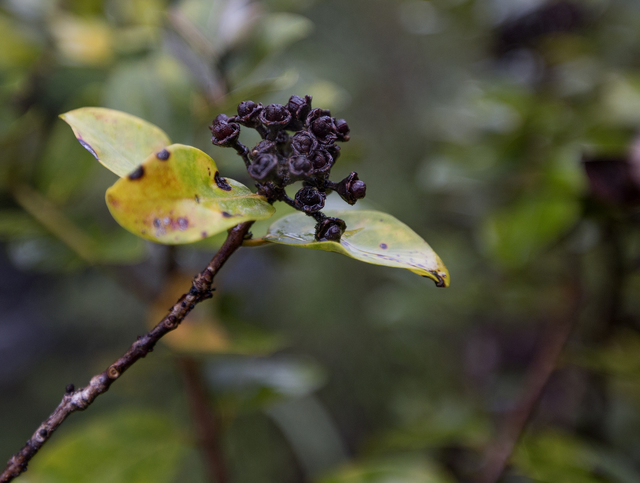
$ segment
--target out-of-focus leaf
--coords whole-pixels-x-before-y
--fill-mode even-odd
[[[284,346],[279,336],[266,333],[257,328],[252,330],[245,328],[239,331],[237,326],[227,330],[209,310],[211,304],[206,307],[198,307],[187,316],[178,329],[167,334],[162,340],[174,350],[178,352],[195,353],[213,353],[255,355],[266,355]],[[150,309],[148,322],[150,327],[154,327],[166,314],[168,308],[183,294],[190,289],[192,278],[178,273],[168,283]]]
[[[129,411],[107,415],[58,436],[44,448],[29,466],[28,481],[35,483],[105,483],[109,482],[128,483],[158,483],[175,481],[181,460],[189,450],[184,437],[176,426],[172,424],[170,416],[150,411]]]
[[[81,258],[87,262],[92,263],[95,261],[95,241],[69,219],[50,200],[26,185],[18,185],[13,188],[14,198],[22,207],[27,212],[51,233],[66,245]]]
[[[94,259],[96,263],[105,264],[128,264],[137,263],[141,261],[146,257],[147,253],[146,243],[141,239],[124,230],[117,229],[113,232],[105,233],[91,231],[90,234],[96,242],[94,250]]]
[[[131,172],[145,159],[152,153],[159,151],[171,143],[166,134],[156,126],[136,117],[126,113],[104,108],[88,107],[70,111],[59,116],[70,125],[81,145],[106,167],[121,177],[125,176]]]
[[[174,140],[191,144],[194,130],[191,109],[194,99],[195,82],[184,65],[170,55],[154,54],[143,58],[121,62],[112,71],[104,86],[103,101],[104,106],[113,109],[126,111],[160,127]],[[137,161],[138,165],[151,151],[150,151]]]
[[[326,377],[322,368],[310,360],[280,357],[268,358],[246,358],[229,357],[225,358],[219,358],[208,366],[207,377],[217,390],[224,390],[236,392],[254,392],[265,388],[280,397],[301,397],[309,394],[317,390],[324,384]]]
[[[22,238],[36,236],[41,236],[47,232],[36,220],[25,212],[18,210],[2,210],[0,213],[0,240],[6,240],[16,238]]]
[[[118,223],[131,232],[148,240],[166,244],[181,244],[194,242],[221,232],[243,222],[268,218],[276,211],[263,197],[253,193],[245,186],[233,180],[220,178],[215,162],[205,153],[191,146],[173,144],[158,154],[153,154],[135,171],[128,176],[117,181],[106,193],[106,199],[109,210]]]
[[[109,24],[98,18],[91,19],[67,15],[56,15],[51,22],[51,32],[56,44],[57,49],[63,63],[86,66],[101,66],[109,63],[113,59],[112,34]]]
[[[318,483],[452,483],[456,481],[430,461],[416,458],[398,458],[393,459],[370,461],[353,464],[327,477],[321,479]]]
[[[567,231],[578,219],[580,212],[580,206],[577,199],[552,193],[542,193],[525,198],[493,214],[486,219],[482,228],[482,239],[489,254],[497,261],[509,267],[517,268],[531,261],[539,251],[543,249]]]
[[[450,283],[448,271],[438,256],[424,240],[406,225],[390,215],[382,212],[373,211],[345,210],[347,211],[325,212],[329,216],[333,216],[343,219],[347,225],[347,229],[339,242],[325,241],[315,241],[315,222],[312,218],[301,213],[296,213],[277,220],[270,228],[268,233],[263,239],[270,242],[339,253],[358,260],[373,264],[407,269],[422,276],[430,278],[435,281],[438,286],[447,287]]]
[[[85,267],[86,263],[80,258],[68,247],[54,237],[44,235],[39,237],[17,238],[12,239],[7,242],[7,249],[8,255],[12,263],[21,270],[31,270],[46,273],[51,273],[71,271]]]
[[[38,263],[28,262],[27,265],[40,265],[40,259],[48,266],[46,259],[51,242],[46,235],[50,233],[72,250],[76,256],[88,263],[130,263],[138,261],[144,256],[145,248],[141,240],[126,233],[105,234],[102,230],[95,230],[90,233],[82,229],[64,214],[65,213],[46,197],[25,185],[16,185],[13,190],[14,198],[30,216],[31,226],[35,224],[39,226],[41,235],[29,243],[23,240],[21,253],[26,261],[32,260]],[[55,258],[67,259],[70,255],[64,250],[54,249],[51,262]]]
[[[471,447],[481,447],[488,442],[491,436],[491,429],[488,420],[473,412],[471,408],[458,401],[452,400],[445,400],[437,406],[430,407],[421,400],[417,400],[415,404],[420,404],[422,410],[428,413],[418,419],[412,418],[409,424],[403,427],[388,431],[371,446],[377,454],[392,451],[414,451],[460,444]]]
[[[572,363],[597,371],[607,373],[633,381],[640,375],[640,336],[633,331],[627,330],[619,333],[612,337],[604,347],[584,349],[570,358]]]
[[[308,19],[298,14],[286,13],[273,13],[266,16],[261,23],[262,30],[260,31],[261,45],[270,53],[275,53],[285,48],[293,43],[302,39],[309,35],[313,29],[313,23]]]
[[[622,459],[614,456],[602,448],[597,448],[571,435],[550,431],[526,437],[518,447],[514,456],[513,463],[519,472],[541,483],[600,483],[604,480],[619,483],[632,483],[640,481],[640,475],[631,465]]]
[[[41,158],[36,175],[35,188],[46,195],[46,197],[58,203],[63,203],[73,196],[85,181],[95,166],[82,150],[77,149],[76,141],[68,134],[68,127],[58,122],[51,132],[44,150],[45,155]]]
[[[8,18],[4,15],[0,15],[0,44],[3,48],[0,48],[0,69],[12,68],[26,65],[35,59],[40,49],[36,42],[22,31],[18,27],[16,23]]]

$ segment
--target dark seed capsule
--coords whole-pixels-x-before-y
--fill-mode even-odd
[[[210,128],[212,135],[212,143],[217,146],[226,147],[235,144],[240,134],[240,128],[238,124],[228,122],[218,116]]]
[[[278,157],[273,154],[261,154],[256,159],[254,163],[248,168],[248,172],[251,177],[257,181],[263,181],[274,178],[277,174]]]
[[[316,240],[321,241],[331,241],[338,242],[346,229],[346,224],[342,219],[328,217],[319,223],[316,227]]]
[[[238,122],[248,127],[256,127],[260,123],[259,116],[263,108],[261,103],[256,104],[255,102],[249,100],[241,102],[238,106],[237,111],[238,112],[237,121]]]
[[[348,203],[352,205],[356,203],[356,201],[365,197],[366,193],[366,184],[362,181],[358,179],[357,173],[352,172],[335,187],[335,191]]]
[[[334,121],[338,137],[338,140],[347,142],[350,138],[350,131],[349,127],[347,123],[344,119],[339,119]]]
[[[289,170],[292,179],[302,179],[307,177],[311,175],[313,171],[313,165],[307,156],[301,155],[298,155],[290,157],[288,162],[289,166]]]
[[[333,118],[326,116],[321,116],[313,121],[310,125],[309,129],[319,142],[326,144],[331,144],[337,140],[336,126],[334,125]]]
[[[317,146],[317,142],[314,136],[305,131],[300,131],[293,135],[291,142],[291,145],[294,151],[299,154],[308,154],[312,152]]]
[[[307,95],[304,99],[296,95],[295,95],[290,98],[286,107],[292,115],[293,119],[291,120],[296,122],[296,129],[299,129],[305,121],[308,115],[311,110],[311,105],[312,97]]]
[[[283,128],[291,121],[291,114],[284,106],[277,104],[270,104],[264,108],[260,114],[260,120],[269,128]]]
[[[329,153],[322,149],[320,149],[311,154],[311,158],[314,169],[317,172],[325,172],[329,170],[333,164],[333,159]]]
[[[326,197],[326,193],[320,192],[317,188],[308,186],[302,188],[296,193],[295,202],[296,207],[306,213],[313,213],[321,210],[324,206]]]

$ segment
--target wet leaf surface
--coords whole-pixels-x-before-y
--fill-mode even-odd
[[[333,212],[327,211],[327,215],[343,219],[348,226],[339,243],[330,241],[319,242],[314,240],[315,222],[312,218],[300,213],[293,214],[280,219],[273,223],[264,239],[270,242],[339,253],[364,262],[391,267],[404,268],[435,281],[438,286],[446,287],[450,284],[448,271],[438,256],[422,238],[407,226],[392,216],[383,212],[371,211],[346,210]]]
[[[214,235],[245,221],[267,219],[276,211],[264,198],[251,192],[246,186],[227,178],[220,178],[215,162],[204,152],[189,146],[174,144],[159,152],[151,155],[136,169],[127,176],[117,181],[106,193],[106,199],[109,210],[119,224],[140,237],[163,244],[181,244],[194,242]]]
[[[87,107],[74,110],[61,115],[62,119],[70,125],[76,137],[82,146],[90,152],[100,163],[122,178],[127,175],[152,153],[159,151],[171,143],[167,135],[158,127],[139,118],[123,112],[104,108]]]

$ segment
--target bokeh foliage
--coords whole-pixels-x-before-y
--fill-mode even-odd
[[[83,106],[111,107],[141,117],[163,129],[173,142],[194,145],[214,158],[222,174],[251,186],[239,158],[210,144],[207,124],[220,112],[231,114],[239,100],[285,103],[291,94],[312,94],[315,103],[348,120],[353,135],[337,164],[338,175],[357,171],[368,186],[364,207],[394,214],[430,243],[446,263],[454,282],[444,291],[408,272],[363,264],[330,253],[277,246],[241,249],[220,276],[214,300],[197,309],[181,340],[172,340],[131,370],[87,412],[72,416],[33,461],[23,481],[206,481],[176,358],[193,357],[201,364],[223,429],[222,440],[232,482],[462,482],[479,469],[482,448],[495,436],[497,424],[521,394],[527,370],[550,325],[566,316],[576,286],[580,295],[575,331],[527,432],[517,448],[505,481],[586,482],[640,482],[640,359],[639,211],[633,194],[621,196],[638,182],[638,156],[633,147],[640,123],[640,7],[634,0],[593,0],[571,3],[575,15],[553,17],[540,1],[472,0],[263,0],[5,0],[0,3],[0,239],[4,248],[0,263],[0,450],[8,458],[53,408],[67,383],[83,384],[120,354],[174,298],[179,284],[205,266],[220,238],[173,250],[136,239],[110,219],[103,193],[118,177],[101,168],[56,116]],[[585,173],[582,158],[617,160],[630,169],[613,175]],[[329,209],[345,209],[345,203],[328,198]],[[254,228],[255,236],[264,235],[271,220]]]

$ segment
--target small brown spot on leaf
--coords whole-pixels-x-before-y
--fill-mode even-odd
[[[153,226],[157,228],[159,228],[161,225],[162,224],[160,219],[159,218],[155,218],[153,221]]]
[[[389,246],[385,243],[380,243],[379,247],[382,249],[387,249],[388,247]]]
[[[225,191],[231,191],[231,187],[227,182],[225,178],[219,176],[219,172],[216,171],[215,176],[214,174],[214,179],[216,183],[219,188]]]
[[[202,238],[206,238],[208,235],[206,231],[203,231],[201,234]]]
[[[198,203],[199,205],[200,201],[200,198],[196,193],[195,198],[196,203]]]
[[[229,213],[225,211],[222,211],[222,216],[225,218],[230,218],[234,216]]]
[[[128,177],[131,180],[137,180],[143,177],[144,175],[144,170],[143,166],[139,166],[139,167],[129,174]]]
[[[119,206],[119,202],[110,194],[108,195],[107,196],[107,202],[112,205],[112,206],[117,207]]]
[[[189,223],[187,218],[179,217],[177,220],[179,230],[183,231],[188,228]]]

